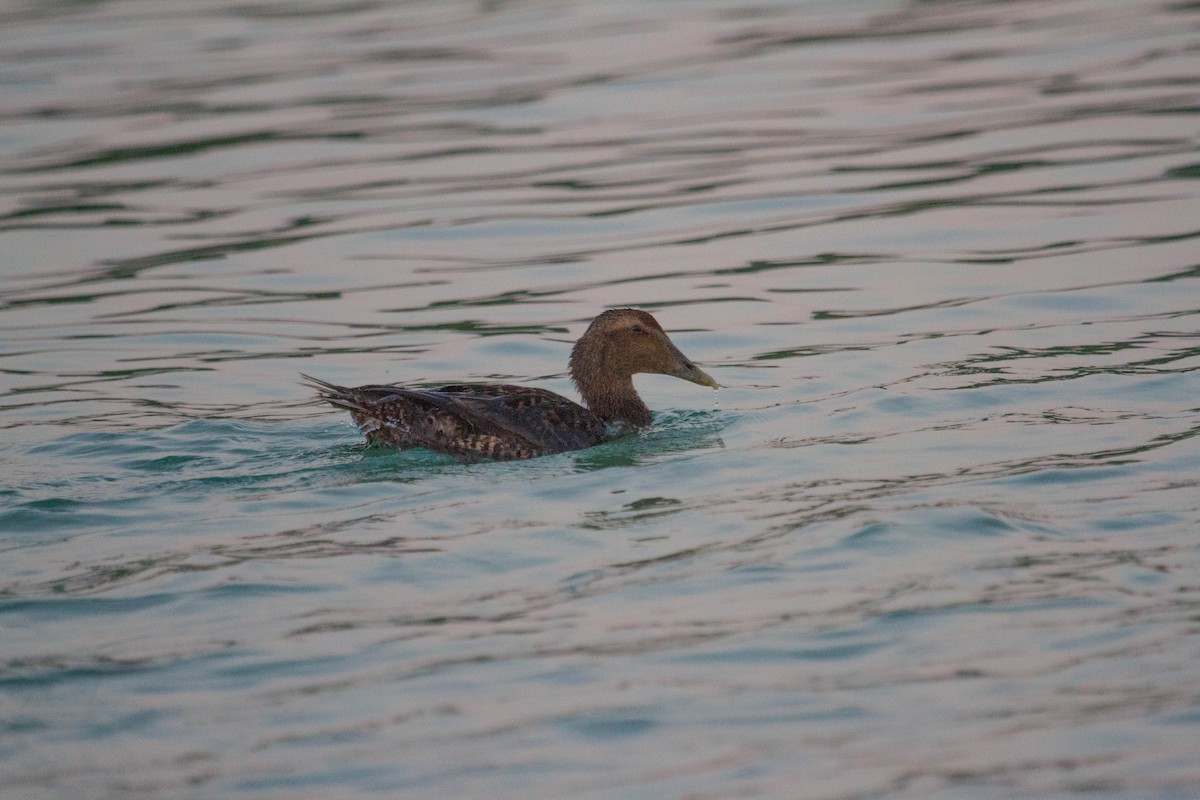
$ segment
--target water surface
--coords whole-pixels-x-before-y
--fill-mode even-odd
[[[0,332],[0,794],[6,797],[951,798],[1188,798],[1200,793],[1200,444],[1200,7],[1188,2],[753,2],[127,2],[0,5]],[[341,383],[503,380],[574,393],[564,370],[571,343],[603,307],[644,307],[724,386],[719,395],[664,377],[638,379],[656,420],[645,434],[583,451],[518,463],[461,465],[435,454],[367,449],[345,415],[311,403],[298,372]]]

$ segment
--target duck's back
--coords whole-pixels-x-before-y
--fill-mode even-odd
[[[610,438],[603,420],[583,406],[547,390],[513,385],[483,384],[456,384],[433,389],[416,389],[391,385],[373,385],[349,388],[310,379],[328,402],[352,411],[352,417],[371,442],[404,448],[419,447],[446,453],[464,460],[490,459],[511,461],[590,447]]]

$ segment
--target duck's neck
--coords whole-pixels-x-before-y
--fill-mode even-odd
[[[572,349],[569,366],[571,376],[587,407],[594,413],[606,421],[622,422],[641,427],[649,425],[651,421],[650,411],[639,396],[633,384],[631,371],[611,352],[604,339],[593,334],[590,328]]]
[[[619,421],[642,427],[649,425],[651,421],[650,411],[638,394],[633,385],[631,377],[626,377],[620,382],[591,383],[576,376],[576,385],[586,405],[591,411],[607,421]]]

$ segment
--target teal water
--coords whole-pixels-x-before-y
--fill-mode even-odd
[[[1200,790],[1200,9],[1195,3],[1098,0],[1026,2],[295,2],[0,3],[0,711],[0,798],[973,798],[1193,798]],[[592,449],[523,462],[463,465],[429,452],[368,449],[344,414],[312,403],[299,372],[342,383],[503,380],[574,393],[564,370],[571,343],[603,307],[651,309],[682,349],[725,386],[718,393],[663,377],[638,379],[656,420],[649,431]]]

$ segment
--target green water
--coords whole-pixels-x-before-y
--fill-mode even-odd
[[[1200,794],[1200,381],[1200,8],[1171,2],[771,2],[255,3],[128,0],[116,3],[0,3],[0,466],[0,798],[398,798],[1189,798]],[[596,448],[523,462],[463,465],[433,453],[367,448],[345,414],[312,402],[300,371],[338,383],[505,381],[575,394],[565,371],[571,343],[605,306],[650,309],[684,351],[724,386],[719,393],[660,376],[637,379],[655,418],[650,430]]]

